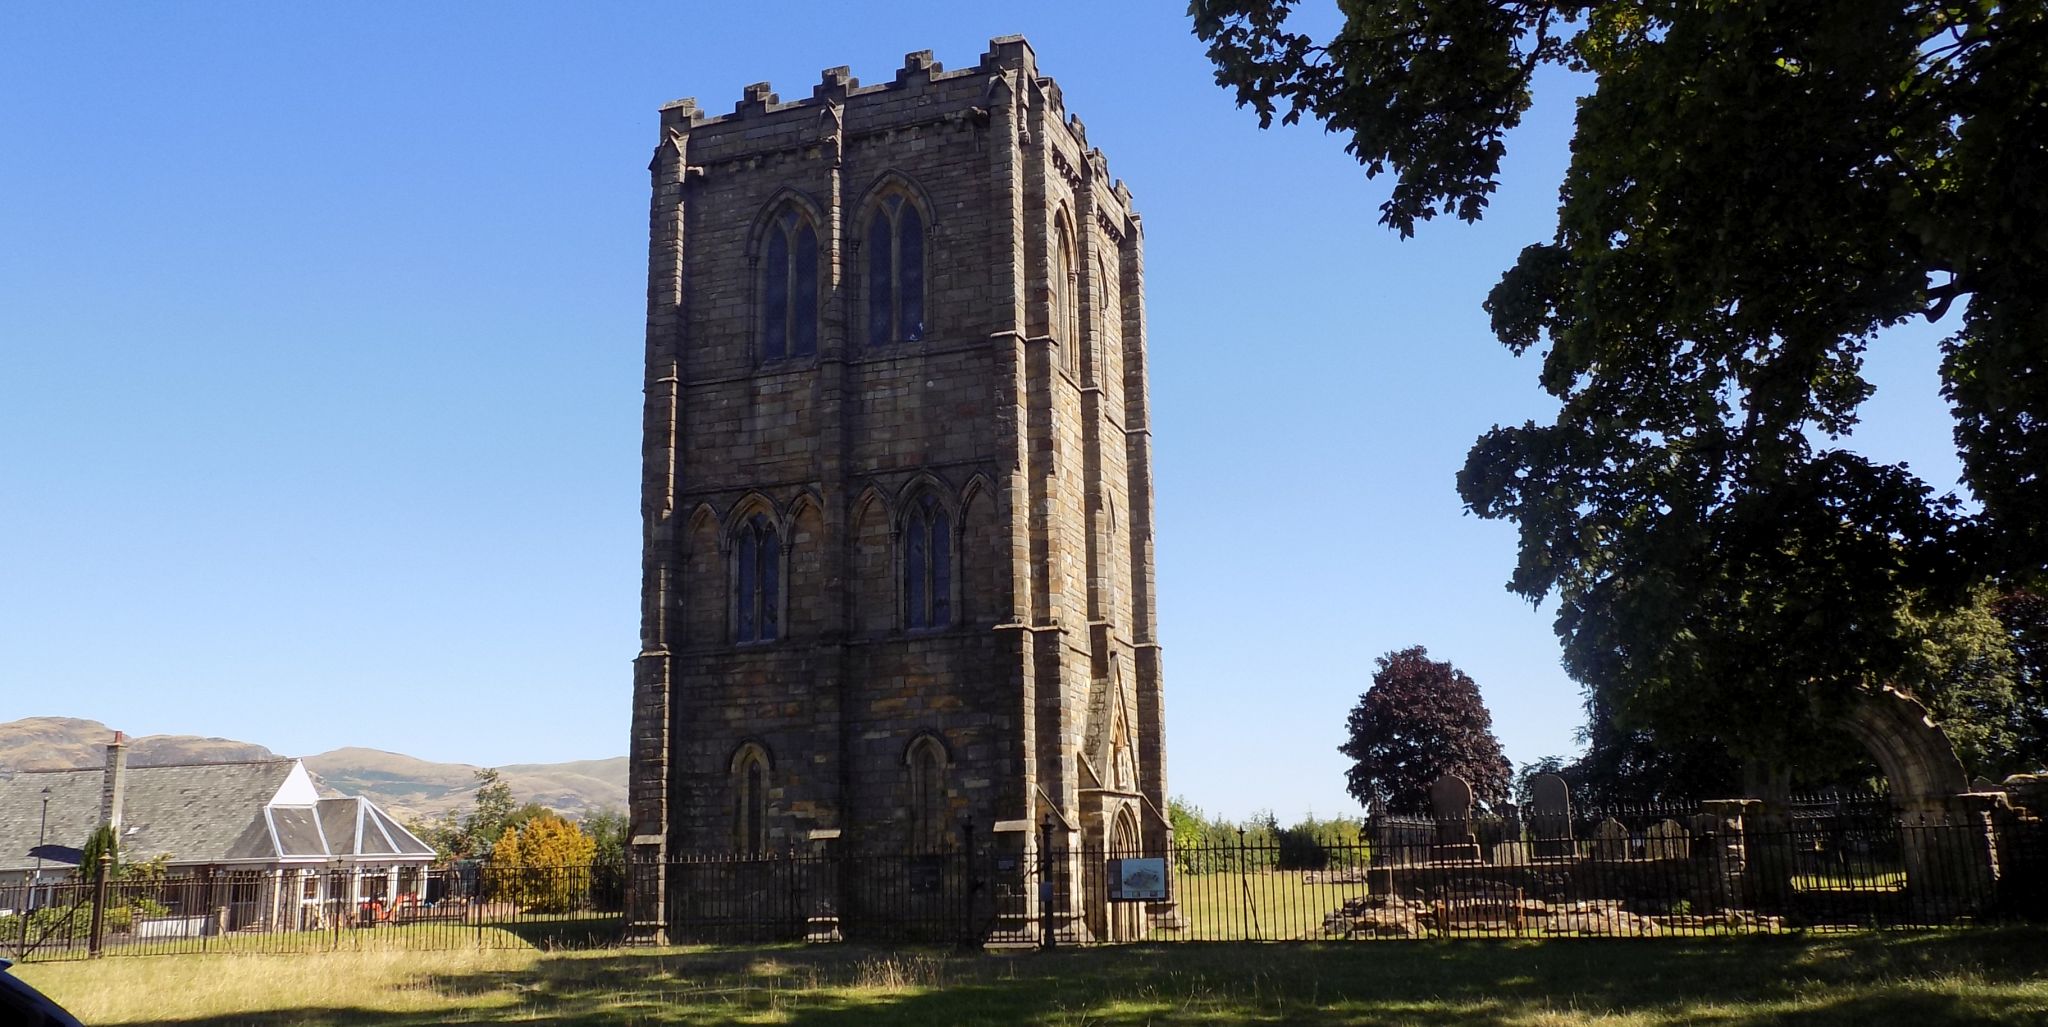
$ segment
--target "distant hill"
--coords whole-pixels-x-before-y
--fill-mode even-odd
[[[38,717],[0,723],[0,766],[21,770],[62,769],[102,765],[114,730],[96,721],[75,718]],[[143,766],[204,762],[227,762],[273,758],[277,755],[261,745],[219,738],[181,735],[154,735],[129,738],[129,764]]]
[[[342,793],[363,795],[389,809],[427,817],[468,806],[474,794],[476,765],[435,763],[396,753],[352,747],[306,757],[306,766],[323,784]],[[628,759],[620,758],[552,764],[522,764],[499,767],[500,774],[519,802],[535,802],[564,813],[580,814],[604,807],[623,809],[626,803]]]
[[[400,817],[430,817],[466,806],[474,795],[476,765],[429,762],[401,754],[349,746],[305,758],[306,766],[326,792],[365,796]],[[627,793],[627,758],[502,766],[499,772],[519,802],[536,802],[566,814],[578,815],[605,807],[624,809]],[[74,718],[38,717],[0,723],[0,768],[27,770],[100,766],[114,730],[97,721]],[[262,745],[225,739],[182,735],[150,735],[129,738],[131,766],[276,758],[277,754]]]

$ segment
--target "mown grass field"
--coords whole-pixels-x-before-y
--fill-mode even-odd
[[[1292,945],[1182,944],[1004,954],[843,946],[775,946],[582,951],[347,952],[283,956],[221,955],[111,958],[92,963],[32,964],[17,971],[94,1024],[200,1027],[411,1027],[449,1023],[619,1026],[660,1024],[957,1025],[1477,1024],[1503,1027],[1680,1025],[2040,1024],[2048,1021],[2048,929],[1987,930],[1699,940],[1422,941]]]
[[[1314,940],[1323,936],[1323,919],[1350,899],[1366,896],[1367,888],[1363,881],[1349,884],[1306,883],[1300,871],[1237,874],[1225,873],[1180,876],[1176,883],[1180,909],[1186,920],[1186,937],[1191,940],[1210,941],[1243,940]]]

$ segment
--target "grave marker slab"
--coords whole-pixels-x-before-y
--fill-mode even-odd
[[[1628,858],[1629,836],[1627,828],[1614,818],[1608,818],[1601,821],[1592,831],[1592,854],[1594,859],[1604,861],[1620,861]]]
[[[1576,855],[1573,834],[1569,785],[1561,776],[1554,774],[1537,774],[1530,779],[1531,797],[1528,820],[1532,836],[1532,848],[1534,857],[1546,859],[1568,858]]]
[[[1690,833],[1685,826],[1672,819],[1666,819],[1650,827],[1646,836],[1646,857],[1653,860],[1663,860],[1670,859],[1682,860],[1690,858]]]
[[[1471,820],[1472,792],[1470,784],[1455,774],[1445,774],[1429,787],[1433,816],[1437,825],[1438,844],[1432,852],[1432,859],[1440,861],[1479,861],[1480,851],[1473,833]]]

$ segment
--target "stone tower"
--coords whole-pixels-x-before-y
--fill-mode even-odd
[[[1161,676],[1156,630],[1141,222],[1023,38],[1006,37],[970,68],[946,72],[925,52],[911,54],[891,82],[866,86],[836,67],[804,98],[784,103],[765,83],[749,86],[731,114],[711,117],[687,99],[663,106],[652,172],[643,462],[644,577],[641,651],[635,667],[632,761],[632,922],[649,937],[674,916],[663,892],[682,887],[658,866],[699,853],[948,851],[971,838],[1010,866],[1028,863],[1049,824],[1054,850],[1161,851],[1167,840]],[[1077,928],[1104,929],[1100,904],[1077,888],[1054,900]]]

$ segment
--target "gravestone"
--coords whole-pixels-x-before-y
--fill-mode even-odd
[[[1469,783],[1454,774],[1445,774],[1429,787],[1433,818],[1436,822],[1438,843],[1432,851],[1432,859],[1439,861],[1477,861],[1480,857],[1480,850],[1473,833],[1471,820],[1472,792]]]
[[[1568,858],[1576,855],[1573,839],[1571,809],[1568,784],[1561,776],[1554,774],[1537,774],[1530,779],[1531,797],[1528,819],[1532,836],[1532,848],[1535,858]]]
[[[1653,860],[1673,859],[1678,860],[1688,859],[1690,855],[1690,836],[1686,827],[1674,820],[1667,819],[1649,827],[1646,837],[1646,857]]]
[[[1629,836],[1625,826],[1613,818],[1606,818],[1594,827],[1592,834],[1592,854],[1594,859],[1602,861],[1620,861],[1628,858]]]
[[[1406,865],[1427,862],[1436,843],[1436,828],[1432,819],[1416,816],[1398,816],[1379,815],[1368,821],[1368,830],[1371,841],[1371,862],[1373,866]]]

